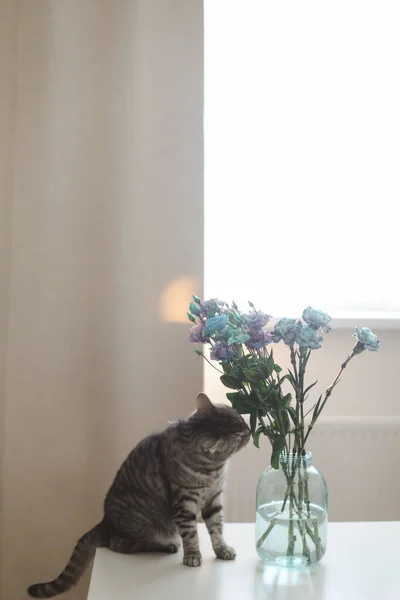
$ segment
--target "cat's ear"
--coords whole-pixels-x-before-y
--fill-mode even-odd
[[[200,392],[197,396],[196,400],[197,410],[201,412],[210,412],[214,410],[214,406],[206,394]]]

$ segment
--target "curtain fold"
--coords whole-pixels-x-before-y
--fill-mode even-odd
[[[192,410],[195,395],[202,387],[202,366],[185,343],[187,327],[183,322],[189,294],[202,292],[203,262],[203,21],[201,0],[145,0],[110,2],[103,0],[0,0],[0,245],[0,341],[1,511],[0,598],[18,598],[29,583],[55,576],[62,567],[77,537],[100,517],[103,496],[117,467],[137,440],[151,430]],[[67,596],[79,599],[87,597],[84,584]],[[171,313],[164,305],[166,298],[174,309]]]

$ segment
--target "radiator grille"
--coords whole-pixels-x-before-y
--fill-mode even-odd
[[[400,520],[400,417],[373,417],[367,418],[347,417],[345,418],[327,418],[319,422],[310,439],[309,449],[313,455],[313,463],[324,475],[328,483],[329,497],[329,521],[375,521]],[[269,463],[270,446],[266,439],[262,439],[261,449],[257,450],[251,444],[243,451],[231,459],[228,471],[225,498],[226,522],[246,522],[255,520],[255,490],[259,476]]]

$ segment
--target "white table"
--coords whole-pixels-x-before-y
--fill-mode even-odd
[[[204,525],[199,525],[200,544],[203,556],[203,565],[197,568],[186,567],[182,563],[182,551],[175,555],[147,554],[129,556],[116,554],[104,549],[97,549],[88,600],[236,600],[400,600],[400,522],[385,522],[381,523],[330,523],[328,531],[328,550],[321,563],[303,571],[266,567],[260,560],[254,549],[254,524],[229,524],[225,526],[226,539],[237,551],[236,561],[224,561],[215,559]]]

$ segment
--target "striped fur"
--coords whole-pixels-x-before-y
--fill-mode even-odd
[[[50,598],[66,591],[76,584],[98,547],[103,546],[120,553],[129,554],[143,551],[172,553],[177,551],[182,540],[184,554],[183,563],[189,566],[198,566],[202,563],[197,532],[197,518],[201,514],[207,526],[216,556],[223,559],[234,559],[235,551],[227,545],[223,537],[222,490],[227,459],[247,443],[250,436],[249,428],[237,412],[225,406],[214,406],[204,394],[199,394],[197,400],[197,411],[185,419],[172,423],[163,431],[150,435],[137,445],[122,464],[105,499],[103,521],[87,533],[78,541],[68,564],[59,576],[51,582],[35,584],[28,589],[30,596],[38,598]]]
[[[28,588],[28,594],[33,597],[38,598],[47,598],[55,596],[69,590],[81,576],[90,560],[94,557],[95,548],[106,545],[103,529],[103,524],[100,523],[80,538],[77,543],[66,567],[55,580],[45,583],[34,584]]]

